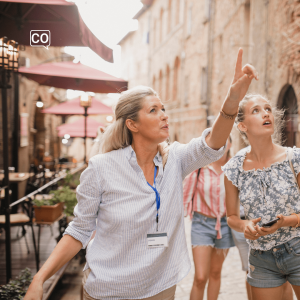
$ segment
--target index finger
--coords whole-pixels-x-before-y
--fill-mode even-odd
[[[243,49],[241,48],[240,47],[238,53],[237,58],[235,70],[235,74],[238,74],[236,73],[241,72],[242,68],[242,63]]]

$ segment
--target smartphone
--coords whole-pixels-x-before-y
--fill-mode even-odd
[[[279,220],[280,220],[280,218],[276,218],[266,223],[264,223],[263,222],[262,227],[268,228],[272,226],[274,224]]]

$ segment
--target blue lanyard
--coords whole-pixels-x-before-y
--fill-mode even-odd
[[[157,211],[156,220],[157,226],[156,230],[158,231],[158,211],[160,207],[160,196],[156,188],[156,184],[155,182],[157,171],[157,166],[155,166],[154,177],[154,187],[147,182],[147,183],[154,191],[156,195],[156,201]]]

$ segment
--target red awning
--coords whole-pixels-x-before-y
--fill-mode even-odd
[[[58,132],[58,136],[62,137],[66,134],[69,134],[71,138],[72,137],[83,137],[85,136],[84,125],[85,127],[85,122],[84,118],[82,118],[74,122],[63,124],[57,127]],[[87,117],[87,137],[96,138],[97,134],[97,130],[99,126],[101,126],[105,127],[105,125],[91,118]]]
[[[19,72],[24,76],[37,82],[42,85],[46,85],[66,89],[70,89],[94,92],[97,93],[117,93],[127,89],[127,81],[113,76],[98,70],[79,63],[67,62],[58,62],[54,63],[50,63],[33,66],[28,68],[24,67],[19,68]]]
[[[46,113],[60,115],[83,115],[84,113],[84,108],[80,106],[80,98],[76,98],[76,99],[71,100],[49,108],[42,110],[43,113]],[[113,114],[113,110],[99,101],[93,98],[91,107],[88,108],[87,113],[89,115],[95,115],[106,114],[111,115]]]
[[[30,30],[49,30],[51,33],[51,42],[50,46],[85,46],[90,48],[101,57],[108,62],[113,62],[113,51],[105,45],[91,32],[82,19],[75,3],[64,1],[66,0],[22,0],[0,0],[0,12],[1,18],[0,37],[7,35],[8,39],[17,41],[19,44],[29,46],[30,44]]]

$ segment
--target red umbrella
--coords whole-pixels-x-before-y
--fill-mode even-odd
[[[30,46],[30,32],[33,30],[49,30],[51,34],[51,46],[86,46],[90,48],[101,57],[108,62],[113,62],[113,53],[111,49],[106,46],[91,32],[82,19],[80,15],[77,7],[74,3],[63,0],[0,0],[0,11],[1,17],[0,36],[7,36],[22,45]]]
[[[116,93],[127,89],[127,81],[121,79],[105,73],[96,69],[87,66],[80,63],[66,62],[58,62],[54,63],[50,63],[38,65],[29,68],[23,67],[19,68],[19,72],[24,76],[37,82],[42,85],[46,85],[66,89],[70,89],[94,92],[97,93]]]
[[[65,102],[55,106],[42,110],[42,113],[47,113],[59,115],[81,115],[85,114],[84,108],[80,106],[80,98],[75,98],[75,99],[68,101]],[[108,114],[113,114],[113,110],[109,107],[94,98],[92,100],[91,108],[90,106],[87,110],[87,114],[91,115]]]
[[[85,137],[85,127],[84,129],[85,124],[85,120],[83,118],[71,123],[62,124],[56,128],[59,130],[58,136],[62,137],[66,134],[69,134],[71,138],[72,137]],[[87,124],[86,137],[96,138],[97,134],[97,130],[99,126],[101,126],[105,127],[105,125],[91,118],[87,118]]]

